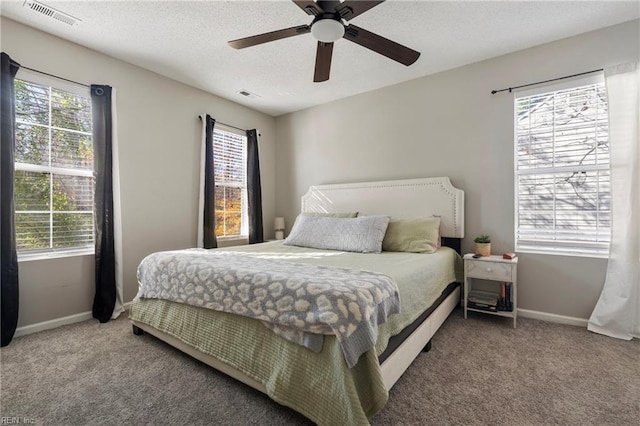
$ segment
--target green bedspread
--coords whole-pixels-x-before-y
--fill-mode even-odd
[[[130,312],[130,318],[152,326],[211,356],[241,371],[263,385],[272,399],[299,412],[320,425],[368,425],[368,419],[380,410],[387,401],[388,393],[384,386],[377,357],[386,347],[388,340],[417,318],[421,312],[434,302],[450,282],[461,280],[461,259],[452,249],[443,248],[432,254],[391,253],[373,254],[350,253],[285,246],[280,241],[232,248],[224,250],[260,252],[261,256],[295,262],[350,267],[384,273],[395,279],[400,291],[401,313],[392,316],[381,326],[376,348],[363,354],[353,368],[347,368],[340,346],[335,336],[326,336],[322,351],[317,353],[278,337],[257,320],[216,311],[155,299],[144,299],[133,301]]]

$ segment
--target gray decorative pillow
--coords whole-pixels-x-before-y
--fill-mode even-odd
[[[292,228],[295,228],[297,222],[299,218],[304,216],[311,217],[324,217],[345,218],[354,218],[358,216],[358,212],[339,212],[335,213],[321,212],[302,212],[296,219]]]
[[[340,212],[336,213],[320,212],[305,212],[301,213],[302,216],[317,217],[328,217],[349,218],[353,218],[357,217],[358,213],[359,212]]]
[[[314,248],[366,253],[380,253],[382,249],[382,243],[389,221],[389,216],[368,216],[353,218],[315,217],[300,215],[296,220],[292,230],[283,244],[289,245]]]

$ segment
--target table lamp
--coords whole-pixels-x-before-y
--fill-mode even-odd
[[[284,232],[285,226],[284,217],[275,217],[274,224],[275,234],[275,238],[276,240],[280,240],[284,239]]]

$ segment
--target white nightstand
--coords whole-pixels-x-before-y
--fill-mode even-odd
[[[516,327],[517,313],[517,264],[518,258],[510,259],[503,259],[502,256],[494,255],[485,257],[473,258],[473,254],[465,254],[463,258],[464,260],[464,318],[467,319],[467,311],[471,311],[506,317],[513,318],[513,326]],[[512,310],[500,310],[494,311],[487,309],[479,309],[468,306],[469,300],[469,293],[472,289],[472,282],[474,278],[479,279],[503,282],[510,286],[511,290],[511,294]]]

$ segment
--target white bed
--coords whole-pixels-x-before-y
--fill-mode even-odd
[[[418,179],[312,186],[302,198],[301,212],[329,213],[355,211],[365,215],[387,215],[394,219],[403,219],[438,215],[441,219],[441,235],[446,244],[456,246],[458,253],[460,240],[464,235],[464,192],[454,187],[447,177]],[[461,290],[457,287],[445,297],[426,319],[420,323],[415,330],[380,363],[381,380],[387,390],[391,388],[423,349],[459,302]],[[133,319],[134,333],[143,330],[197,359],[260,391],[270,395],[273,399],[286,405],[292,405],[273,396],[263,381],[255,379],[254,375],[241,370],[221,361],[216,357],[195,348],[176,336],[159,330],[147,323]],[[303,410],[294,406],[293,408],[307,415]],[[324,422],[315,418],[319,422]]]

